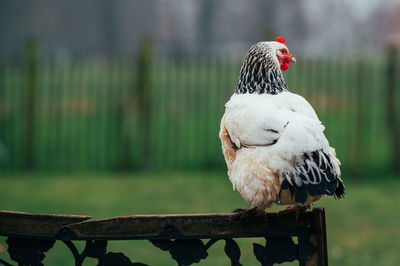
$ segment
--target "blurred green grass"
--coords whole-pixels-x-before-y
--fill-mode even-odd
[[[225,173],[224,172],[161,172],[122,174],[36,174],[26,175],[20,174],[0,175],[0,209],[38,213],[77,214],[92,215],[94,219],[98,219],[137,214],[230,212],[234,208],[247,206],[237,192],[232,192],[232,187]],[[326,208],[328,237],[328,254],[330,265],[397,265],[400,260],[398,249],[400,245],[400,214],[398,206],[400,199],[400,178],[396,176],[378,176],[361,182],[345,180],[348,195],[344,200],[324,199],[317,203]],[[131,260],[156,265],[174,265],[168,253],[159,250],[146,241],[115,241],[109,243],[109,250],[124,252]],[[72,256],[62,243],[58,243],[47,255],[44,265],[72,265]],[[223,241],[210,248],[208,259],[198,263],[202,265],[230,265],[223,251]],[[263,239],[238,239],[242,254],[241,261],[243,265],[258,265],[252,252],[252,242],[264,243]],[[85,265],[95,265],[95,260],[88,260]],[[6,254],[2,253],[0,258],[9,260]],[[5,238],[1,237],[0,242],[5,246]],[[294,263],[284,265],[298,265]]]

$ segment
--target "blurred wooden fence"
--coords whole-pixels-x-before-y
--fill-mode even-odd
[[[219,122],[224,110],[224,104],[234,91],[241,62],[237,60],[226,60],[210,58],[184,58],[178,59],[151,57],[151,49],[144,49],[138,60],[112,60],[106,61],[77,59],[36,60],[35,46],[27,48],[27,62],[24,66],[0,63],[0,171],[25,169],[42,170],[122,170],[149,168],[225,168],[218,137]],[[337,59],[322,60],[298,59],[298,63],[285,72],[285,77],[291,91],[303,95],[315,108],[321,120],[327,126],[326,135],[336,149],[343,166],[358,175],[374,169],[387,169],[392,165],[399,165],[398,137],[400,67],[397,60],[390,60],[383,56],[379,58],[349,61]]]

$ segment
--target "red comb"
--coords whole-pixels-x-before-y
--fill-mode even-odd
[[[282,43],[286,45],[286,40],[280,36],[278,36],[276,40],[277,42]]]

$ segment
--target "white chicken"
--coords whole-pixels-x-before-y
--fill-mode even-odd
[[[318,118],[313,108],[302,96],[289,92],[282,73],[289,68],[290,62],[295,63],[295,59],[289,51],[283,38],[278,37],[276,41],[257,43],[250,48],[244,60],[235,92],[225,106],[225,112],[221,120],[220,135],[223,153],[227,164],[229,177],[234,189],[238,190],[243,198],[251,204],[253,209],[264,210],[274,203],[288,205],[290,209],[307,206],[324,196],[334,196],[341,199],[345,194],[345,188],[340,176],[340,163],[324,134],[324,127]]]

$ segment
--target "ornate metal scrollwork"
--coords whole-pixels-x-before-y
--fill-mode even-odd
[[[97,266],[149,266],[146,264],[135,262],[136,263],[131,262],[129,258],[122,253],[120,252],[116,253],[112,252],[109,252],[100,258],[99,257],[99,262]]]
[[[200,260],[204,259],[208,256],[207,249],[206,245],[200,240],[196,239],[192,240],[193,239],[187,240],[178,239],[176,240],[150,240],[152,244],[164,251],[168,251],[173,259],[178,262],[178,265],[190,265],[194,263],[198,263]]]
[[[224,249],[225,252],[228,257],[230,258],[231,262],[231,266],[240,266],[243,264],[240,264],[239,259],[240,261],[241,252],[239,247],[237,243],[232,239],[226,239],[226,243]]]
[[[258,261],[264,266],[269,266],[277,263],[290,262],[296,260],[306,260],[316,251],[316,247],[311,243],[309,234],[304,234],[299,237],[299,245],[294,243],[292,237],[272,238],[266,238],[266,242],[265,246],[255,243],[253,245],[253,251]],[[205,244],[200,239],[177,239],[175,240],[150,240],[154,245],[164,251],[169,251],[172,258],[180,265],[190,265],[208,257],[208,249],[215,243],[222,239],[211,239]],[[87,240],[83,251],[80,253],[72,241],[63,241],[73,254],[75,262],[75,266],[81,266],[87,257],[96,258],[98,262],[97,266],[146,266],[147,264],[136,262],[132,262],[127,256],[122,253],[107,252],[107,241],[100,241]],[[44,253],[54,246],[54,240],[43,240],[16,238],[7,238],[8,247],[8,251],[12,260],[16,261],[20,265],[43,265],[42,261],[45,257]],[[232,266],[241,266],[240,261],[241,252],[237,243],[232,239],[225,239],[224,251],[230,260]],[[0,259],[0,264],[11,266],[8,262]]]
[[[74,257],[75,261],[75,266],[81,266],[84,260],[88,257],[94,258],[98,259],[98,266],[147,266],[146,264],[140,263],[134,263],[126,256],[120,252],[116,253],[112,252],[107,252],[107,241],[93,241],[87,240],[84,250],[80,254],[75,245],[70,241],[63,241],[71,251]]]
[[[207,250],[216,242],[221,239],[211,239],[205,245],[201,240],[197,239],[179,239],[175,240],[150,240],[154,245],[164,251],[168,251],[173,259],[177,261],[178,265],[190,265],[208,257],[208,253]],[[236,242],[232,239],[225,239],[226,243],[224,249],[226,254],[231,261],[231,266],[241,266],[240,261],[239,263],[241,253],[239,247]]]
[[[276,263],[290,262],[296,260],[304,260],[308,259],[311,255],[315,253],[316,249],[311,243],[308,236],[308,240],[303,242],[301,253],[298,245],[293,242],[292,237],[284,237],[282,238],[266,238],[266,244],[265,246],[255,243],[253,245],[253,250],[256,257],[259,262],[264,266],[271,266]]]
[[[8,251],[10,258],[18,263],[18,265],[29,265],[40,266],[44,264],[42,262],[45,257],[45,253],[52,248],[55,242],[54,240],[33,239],[23,238],[15,238],[9,237],[6,241],[8,245]]]

